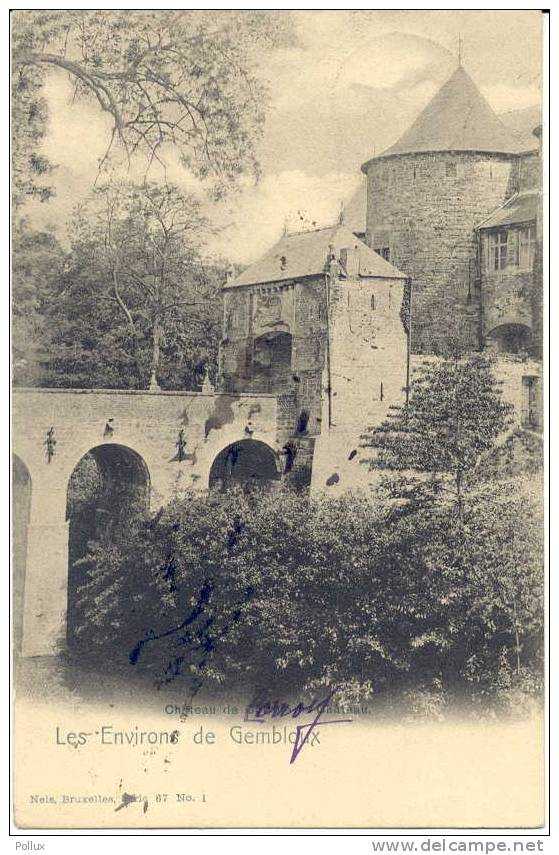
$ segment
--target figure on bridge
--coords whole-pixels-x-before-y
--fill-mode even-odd
[[[55,453],[55,449],[56,443],[54,426],[51,426],[47,432],[46,437],[44,444],[46,457],[49,465]]]

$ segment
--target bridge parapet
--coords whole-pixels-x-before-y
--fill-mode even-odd
[[[51,494],[59,489],[66,491],[68,480],[77,462],[92,448],[109,443],[127,446],[142,457],[149,471],[152,490],[152,506],[165,502],[178,490],[190,487],[205,489],[208,485],[210,467],[218,452],[232,442],[250,437],[263,441],[277,451],[277,404],[275,395],[266,395],[183,392],[157,392],[126,390],[16,389],[13,395],[13,449],[29,469],[33,483],[48,481]],[[48,432],[51,428],[51,457],[49,463],[49,443]]]

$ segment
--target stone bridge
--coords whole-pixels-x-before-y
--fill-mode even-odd
[[[242,444],[247,460],[254,449],[257,471],[267,468],[270,477],[282,477],[281,416],[278,421],[278,399],[274,395],[99,390],[17,389],[13,395],[13,436],[15,497],[14,508],[14,601],[16,646],[27,656],[53,655],[65,642],[68,578],[69,519],[67,513],[68,483],[78,463],[89,452],[109,476],[143,479],[151,509],[156,509],[184,489],[207,489],[212,478],[218,480],[228,448]]]

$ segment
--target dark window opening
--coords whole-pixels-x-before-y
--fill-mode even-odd
[[[303,434],[307,432],[307,428],[309,419],[309,415],[306,411],[302,411],[299,416],[297,426],[297,434]]]

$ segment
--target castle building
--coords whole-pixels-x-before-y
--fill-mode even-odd
[[[402,136],[393,146],[361,166],[367,177],[367,210],[364,240],[344,224],[284,236],[262,258],[224,286],[224,326],[220,351],[219,392],[273,395],[277,400],[277,446],[283,456],[282,478],[290,483],[318,488],[357,486],[368,481],[367,467],[359,466],[361,434],[384,420],[390,407],[403,403],[418,365],[450,353],[486,350],[494,353],[504,397],[514,404],[517,423],[531,429],[541,428],[542,274],[541,251],[541,165],[536,136],[532,146],[521,146],[492,110],[461,65]],[[218,481],[225,485],[230,469],[242,470],[241,448],[233,448],[235,458],[224,462]]]
[[[409,292],[407,276],[367,246],[341,223],[333,227],[285,235],[269,252],[224,287],[224,325],[220,356],[220,389],[225,392],[253,392],[277,395],[279,408],[278,440],[284,447],[286,475],[301,484],[313,482],[338,481],[351,455],[352,468],[358,472],[359,435],[368,424],[378,424],[386,415],[389,405],[403,401],[409,378]]]
[[[461,64],[398,141],[388,149],[361,166],[367,178],[366,243],[410,277],[413,289],[411,348],[414,355],[443,355],[455,349],[466,351],[488,350],[498,354],[505,395],[515,404],[525,426],[538,427],[541,423],[539,382],[542,347],[541,160],[536,135],[528,148],[509,131],[489,106]]]

